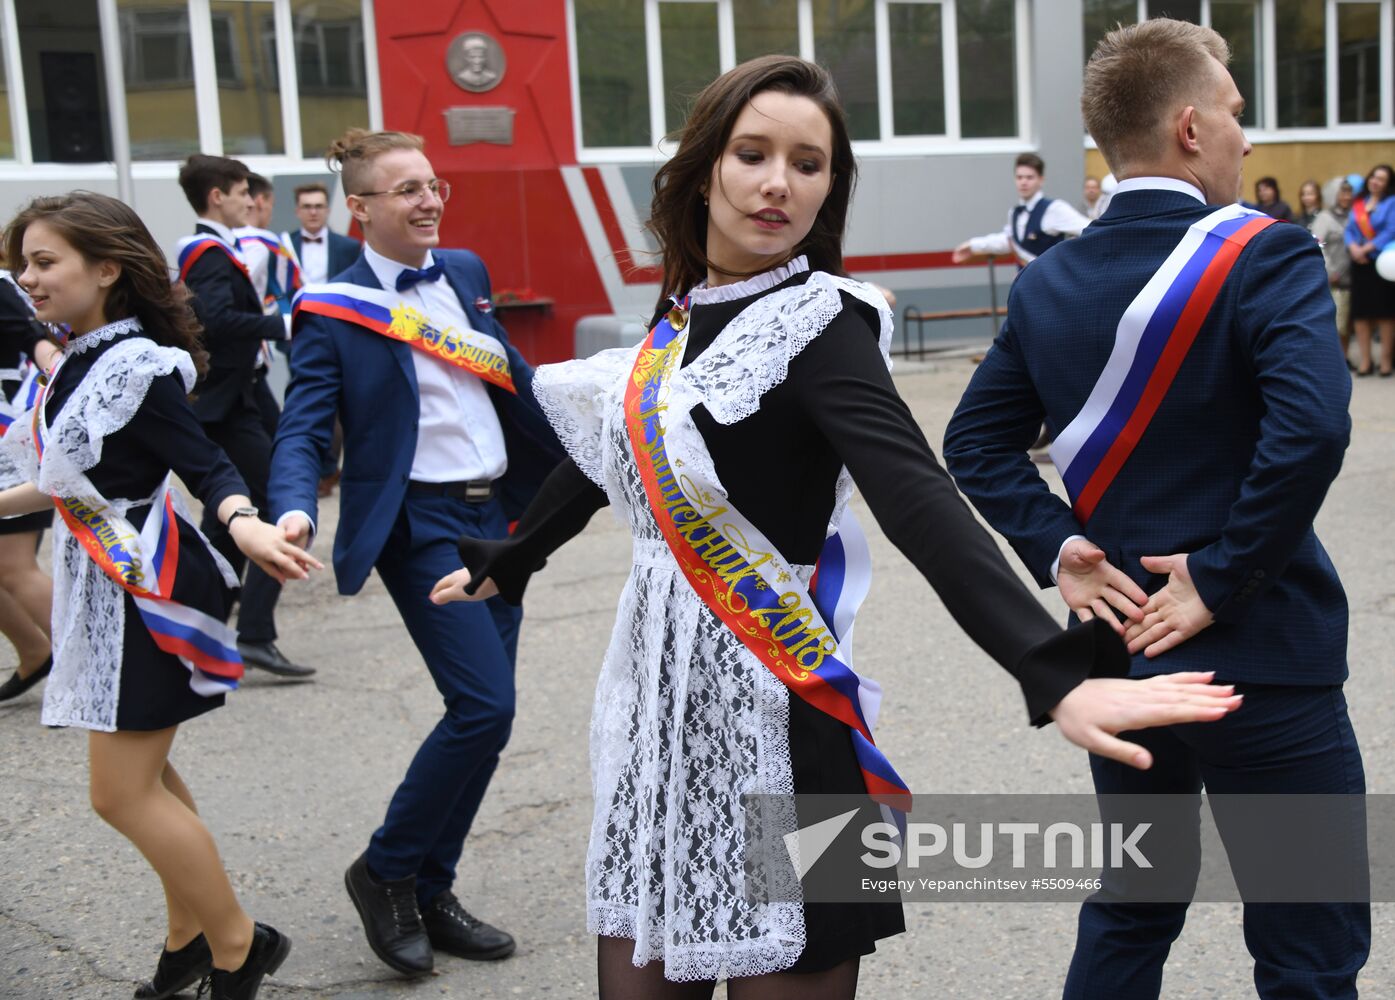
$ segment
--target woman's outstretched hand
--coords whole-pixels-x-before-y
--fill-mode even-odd
[[[292,579],[307,579],[310,571],[323,569],[323,564],[301,548],[291,543],[282,529],[253,517],[237,517],[227,527],[238,548],[270,576],[283,584]]]
[[[472,578],[468,569],[462,568],[442,578],[434,585],[429,598],[434,604],[441,605],[457,601],[482,601],[497,595],[498,591],[492,579],[484,579],[474,593],[466,593],[465,589],[471,582]]]
[[[1187,672],[1152,677],[1140,680],[1102,678],[1086,680],[1071,691],[1049,712],[1067,739],[1093,753],[1145,770],[1152,766],[1152,755],[1141,746],[1118,738],[1118,733],[1165,725],[1215,721],[1240,707],[1243,696],[1234,694],[1233,686],[1212,684],[1213,672]]]

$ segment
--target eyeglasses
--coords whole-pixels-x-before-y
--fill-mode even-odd
[[[428,191],[443,204],[450,200],[451,188],[449,181],[434,179],[427,183],[409,182],[397,188],[384,191],[360,192],[358,197],[366,197],[384,195],[400,196],[409,206],[417,206],[423,201]]]

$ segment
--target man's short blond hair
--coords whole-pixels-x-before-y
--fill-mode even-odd
[[[1164,154],[1167,137],[1163,128],[1181,108],[1200,101],[1212,76],[1209,67],[1212,59],[1225,67],[1231,58],[1228,43],[1213,29],[1162,17],[1110,31],[1097,45],[1086,67],[1081,101],[1085,126],[1115,173],[1138,161],[1149,162]]]
[[[347,195],[360,194],[370,190],[371,164],[381,155],[397,150],[424,150],[424,140],[418,135],[397,131],[372,131],[353,127],[329,145],[325,159],[331,169],[341,171],[343,188]]]

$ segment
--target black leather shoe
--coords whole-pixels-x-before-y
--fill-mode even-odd
[[[495,960],[504,958],[515,952],[516,942],[511,935],[480,920],[466,911],[453,894],[447,890],[434,897],[424,909],[422,916],[430,942],[434,948],[462,958],[474,960]]]
[[[211,1000],[255,1000],[264,977],[276,973],[291,950],[291,940],[267,924],[255,923],[252,946],[242,966],[233,972],[214,968],[199,989],[199,997],[203,995],[206,984],[211,984]]]
[[[298,665],[291,662],[279,651],[274,642],[244,642],[238,641],[237,647],[245,665],[258,668],[282,677],[299,678],[309,677],[317,672],[315,668]]]
[[[194,984],[212,972],[212,957],[210,948],[203,934],[199,934],[182,948],[172,952],[163,948],[152,980],[139,986],[134,993],[135,1000],[165,1000]]]
[[[21,677],[18,670],[0,687],[0,701],[5,701],[17,697],[30,689],[51,672],[53,662],[51,654],[40,666],[27,677]]]
[[[432,971],[434,963],[432,948],[418,911],[414,876],[393,880],[378,880],[369,871],[365,855],[361,855],[347,870],[345,876],[346,887],[363,923],[368,943],[374,952],[385,964],[404,975],[413,976],[428,974]]]

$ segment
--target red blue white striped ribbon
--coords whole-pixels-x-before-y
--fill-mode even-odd
[[[1250,239],[1277,220],[1234,204],[1215,211],[1190,227],[1181,241],[1125,311],[1117,327],[1112,353],[1080,412],[1057,436],[1050,449],[1051,458],[1061,473],[1077,519],[1084,526],[1137,445],[1160,406],[1233,266]]]

